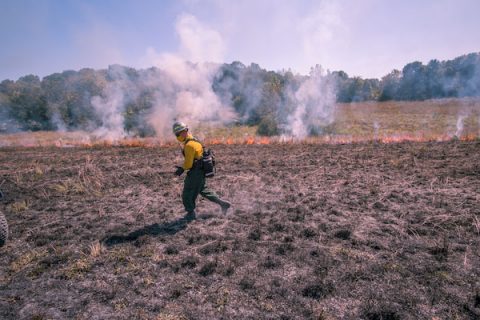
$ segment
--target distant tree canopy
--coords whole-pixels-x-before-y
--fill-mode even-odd
[[[94,97],[103,98],[109,85],[118,80],[118,74],[122,72],[122,81],[128,80],[128,86],[121,89],[136,91],[125,99],[122,113],[125,130],[142,135],[153,133],[146,120],[154,105],[159,88],[155,87],[144,80],[156,77],[166,77],[162,70],[155,68],[140,70],[119,66],[111,66],[105,70],[85,69],[52,74],[41,79],[34,75],[27,75],[15,81],[5,80],[0,83],[0,132],[9,132],[21,130],[65,130],[90,129],[98,127],[102,120],[94,106]],[[350,77],[343,71],[327,71],[324,75],[335,87],[337,102],[383,101],[388,100],[420,100],[451,97],[480,97],[480,53],[472,53],[446,61],[431,60],[426,66],[419,61],[406,64],[402,70],[394,70],[380,79],[364,79],[360,77]],[[240,62],[220,65],[212,83],[212,90],[224,104],[232,106],[238,114],[240,123],[250,125],[258,125],[258,133],[271,135],[280,133],[283,123],[277,119],[285,119],[296,106],[291,94],[311,76],[296,75],[289,71],[268,71],[255,64],[246,66]],[[176,89],[164,88],[165,92]]]

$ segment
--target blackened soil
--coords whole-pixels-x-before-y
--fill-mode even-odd
[[[318,145],[214,146],[218,164],[218,175],[207,182],[224,198],[234,205],[225,217],[218,206],[205,200],[198,200],[197,220],[184,219],[181,199],[182,179],[173,177],[172,171],[182,158],[176,148],[6,149],[0,150],[0,187],[6,195],[0,205],[9,222],[10,240],[0,251],[0,319],[480,319],[480,142],[427,143]]]

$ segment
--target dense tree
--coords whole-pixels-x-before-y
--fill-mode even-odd
[[[382,78],[381,83],[381,93],[379,99],[381,101],[391,100],[396,98],[398,89],[401,81],[401,72],[395,69],[387,75]]]
[[[212,89],[224,105],[231,105],[239,116],[239,123],[259,126],[258,130],[260,134],[271,135],[282,133],[289,118],[299,105],[294,93],[320,70],[321,77],[325,79],[324,83],[334,84],[337,102],[352,102],[374,100],[419,100],[449,97],[480,97],[480,53],[472,53],[447,61],[432,60],[425,65],[418,61],[407,64],[401,71],[394,70],[380,79],[364,79],[360,77],[350,77],[343,71],[325,72],[318,66],[312,69],[312,73],[307,76],[295,74],[290,71],[268,71],[253,63],[247,66],[237,61],[227,64],[220,65],[212,83]],[[103,124],[105,112],[102,108],[113,107],[104,103],[110,99],[118,105],[113,106],[116,112],[121,113],[124,129],[128,132],[138,135],[148,135],[154,133],[147,120],[158,96],[167,97],[172,95],[177,89],[167,73],[157,68],[138,70],[118,65],[114,65],[105,70],[83,69],[79,71],[66,71],[49,75],[41,79],[34,75],[28,75],[20,78],[16,81],[6,80],[0,82],[0,132],[20,130],[64,130],[93,129]]]
[[[30,130],[34,131],[41,130],[47,130],[51,129],[49,121],[49,111],[46,97],[41,88],[41,83],[39,77],[34,75],[29,75],[22,77],[12,86],[8,96],[9,104],[9,115],[13,118],[20,124],[20,128],[24,130]]]

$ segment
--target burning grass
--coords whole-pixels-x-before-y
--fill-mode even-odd
[[[454,139],[470,141],[480,138],[480,99],[449,99],[409,102],[369,102],[345,104],[338,104],[335,109],[334,121],[322,130],[319,136],[302,139],[282,136],[278,137],[261,137],[255,135],[256,127],[241,126],[215,127],[204,126],[197,128],[193,128],[194,132],[201,140],[210,145],[227,144],[249,145],[254,144],[287,144],[298,143],[321,144],[358,143],[372,141],[387,143],[407,141],[421,142],[430,141],[448,141]],[[172,138],[140,138],[128,137],[115,140],[106,140],[85,132],[35,132],[33,133],[19,133],[0,136],[0,147],[59,147],[63,148],[74,147],[83,147],[98,148],[115,146],[148,148],[173,146],[177,142]]]

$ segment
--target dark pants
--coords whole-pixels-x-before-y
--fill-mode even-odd
[[[188,212],[193,212],[196,206],[196,200],[199,194],[211,201],[219,204],[222,202],[215,192],[207,187],[206,180],[203,170],[198,168],[194,168],[189,170],[185,179],[184,183],[184,187],[182,195],[182,198],[185,209]]]

